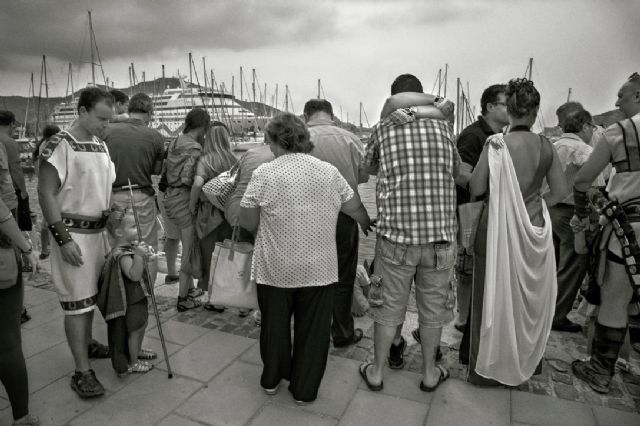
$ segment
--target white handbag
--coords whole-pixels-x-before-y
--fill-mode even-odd
[[[202,191],[206,198],[217,208],[224,211],[226,203],[235,190],[237,183],[238,167],[234,166],[229,170],[222,173],[208,181],[202,188]]]
[[[258,309],[257,288],[255,281],[251,280],[251,267],[253,251],[253,245],[245,242],[238,242],[239,227],[234,226],[232,238],[216,244],[211,260],[208,295],[210,304],[235,307],[246,309]]]

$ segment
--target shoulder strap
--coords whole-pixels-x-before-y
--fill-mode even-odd
[[[626,159],[614,163],[617,172],[635,172],[640,171],[640,138],[638,134],[638,130],[632,119],[626,119],[615,123],[620,129],[622,137],[622,141],[626,155]]]

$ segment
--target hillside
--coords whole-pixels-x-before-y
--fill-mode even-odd
[[[29,98],[20,96],[0,96],[0,109],[13,111],[20,123],[24,122],[27,109],[27,103],[29,103],[28,119],[26,123],[27,127],[27,135],[31,135],[35,127],[36,119],[38,115],[41,123],[40,128],[47,122],[49,115],[54,111],[54,106],[64,101],[68,101],[71,97],[52,97],[48,99],[42,98],[40,104],[39,115],[37,113],[38,109],[38,97]],[[129,95],[140,92],[150,93],[148,94],[160,93],[167,88],[176,88],[180,87],[180,82],[178,78],[172,77],[160,78],[150,81],[138,83],[132,87],[115,88],[124,92]],[[284,112],[278,109],[260,102],[243,101],[237,100],[240,105],[251,111],[256,115],[269,117]],[[336,116],[335,121],[339,126],[357,134],[361,133],[354,124],[341,122]],[[187,87],[199,87],[195,84],[191,84],[187,83]],[[78,96],[82,89],[74,92],[74,96]],[[105,88],[104,84],[97,87]]]

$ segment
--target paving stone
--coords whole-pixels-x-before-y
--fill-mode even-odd
[[[605,397],[605,405],[613,409],[630,412],[633,412],[635,407],[632,401],[627,401],[623,399],[615,398],[611,398]]]
[[[427,404],[431,403],[433,393],[427,393],[420,390],[419,385],[423,375],[403,370],[392,370],[386,367],[383,372],[384,376],[383,380],[384,384],[384,388],[378,393],[386,395],[398,397]],[[369,389],[363,379],[361,382],[359,388],[365,390]]]
[[[23,334],[27,330],[33,329],[41,325],[51,322],[56,322],[62,323],[63,311],[57,299],[54,299],[38,305],[36,306],[32,306],[26,305],[29,314],[32,319],[22,325]]]
[[[72,356],[66,342],[63,342],[44,351],[26,360],[26,364],[28,373],[29,388],[30,392],[34,392],[65,376],[70,376],[74,369],[74,364]]]
[[[153,337],[145,336],[143,342],[142,347],[147,348],[153,350],[157,354],[158,358],[148,361],[156,365],[164,360],[164,355],[161,342],[159,339]],[[166,346],[168,355],[170,356],[179,350],[183,347],[183,345],[179,345],[171,342],[165,341]]]
[[[174,320],[170,320],[162,324],[162,330],[166,341],[181,345],[187,345],[209,331],[205,328],[183,323]],[[158,330],[155,328],[148,331],[146,335],[159,339]]]
[[[22,334],[22,345],[25,358],[29,358],[43,351],[66,341],[62,317],[43,324],[31,330],[25,330]]]
[[[400,398],[386,396],[366,390],[357,390],[355,395],[338,425],[349,426],[356,426],[360,425],[365,426],[378,425],[411,426],[423,425],[427,414],[428,405]]]
[[[0,410],[0,424],[3,425],[10,425],[12,424],[13,420],[12,412],[10,408],[5,408],[7,409]]]
[[[596,419],[599,425],[631,426],[636,426],[640,425],[640,414],[636,413],[629,413],[605,407],[593,407],[593,411]]]
[[[170,355],[171,367],[175,373],[187,376],[204,382],[208,382],[215,375],[223,369],[256,342],[254,340],[214,330],[198,327],[206,333],[200,336],[196,341],[186,346],[172,355]],[[163,362],[158,364],[161,369],[166,369],[166,364]]]
[[[588,406],[580,403],[545,396],[535,395],[517,391],[512,391],[511,400],[511,404],[512,420],[525,423],[536,424],[548,426],[568,426],[572,425],[581,426],[596,426],[595,418]]]
[[[572,386],[561,383],[556,383],[554,386],[554,390],[559,397],[566,400],[574,401],[578,401],[580,397],[580,394],[577,389]]]
[[[435,391],[431,401],[431,406],[427,419],[426,425],[452,425],[456,426],[471,425],[508,425],[510,420],[510,391],[505,389],[487,388],[480,389],[460,380],[450,379],[444,383]]]
[[[65,424],[88,409],[103,402],[106,397],[95,398],[91,399],[81,399],[77,395],[69,386],[70,377],[68,376],[59,379],[39,390],[30,396],[29,406],[30,412],[38,416],[42,425],[61,425]]]
[[[256,426],[299,426],[303,425],[308,426],[331,426],[336,425],[337,420],[329,417],[324,417],[318,414],[298,408],[294,408],[277,404],[270,404],[265,407],[252,421],[249,425]]]
[[[70,425],[81,426],[91,425],[96,426],[103,425],[107,426],[116,425],[134,425],[138,426],[153,425],[172,411],[202,385],[194,380],[174,376],[170,381],[162,371],[153,370],[134,381],[100,404],[93,407],[72,421]]]
[[[359,362],[352,360],[330,356],[328,360],[327,365],[318,393],[316,401],[304,407],[307,410],[336,418],[340,418],[343,414],[361,381],[358,371]],[[284,385],[289,382],[283,381],[281,385],[281,389],[273,399],[277,403],[294,407],[296,406],[291,394]]]
[[[57,301],[58,297],[56,293],[52,291],[40,289],[29,286],[25,286],[25,304],[30,307],[38,306],[39,305],[53,300]]]
[[[552,380],[555,382],[563,383],[567,385],[572,385],[573,381],[572,382],[572,377],[571,375],[559,372],[552,372]]]
[[[260,354],[260,347],[259,343],[255,343],[252,347],[240,356],[241,360],[252,364],[259,365],[263,365]]]
[[[197,423],[183,417],[171,414],[156,426],[201,426],[201,423]]]
[[[261,371],[261,367],[240,361],[236,361],[217,376],[203,389],[199,391],[176,410],[177,413],[211,425],[236,425],[240,426],[246,424],[269,398],[262,390],[259,383]]]

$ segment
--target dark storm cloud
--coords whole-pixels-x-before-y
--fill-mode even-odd
[[[331,2],[271,0],[267,1],[214,0],[101,0],[52,0],[26,1],[9,0],[3,7],[0,17],[0,70],[16,70],[27,66],[29,59],[44,54],[65,61],[77,62],[81,58],[87,60],[89,50],[87,10],[92,8],[94,28],[102,60],[151,56],[163,51],[184,53],[189,50],[223,48],[237,51],[279,45],[298,45],[319,40],[337,31],[336,3]]]
[[[433,26],[440,25],[472,17],[477,17],[490,7],[488,3],[457,2],[453,1],[443,2],[431,0],[426,0],[419,2],[397,1],[380,1],[376,2],[377,7],[366,17],[365,22],[370,27],[381,29],[386,29],[401,28],[406,26],[427,25]]]

